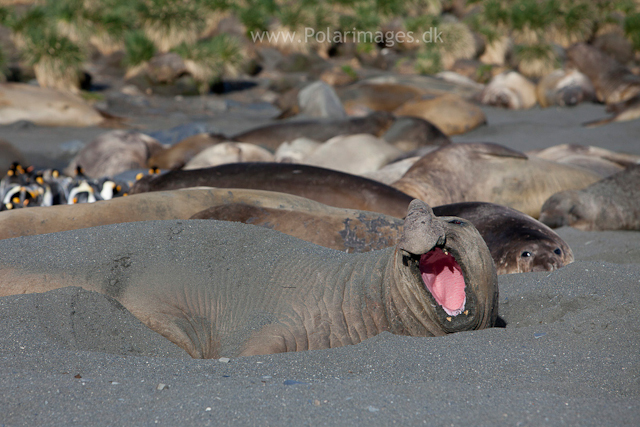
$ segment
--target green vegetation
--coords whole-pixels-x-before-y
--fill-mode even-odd
[[[202,94],[208,92],[210,85],[220,80],[224,73],[233,75],[237,74],[243,59],[241,54],[240,47],[235,39],[227,35],[223,34],[208,39],[202,40],[194,44],[188,44],[184,43],[174,49],[183,59],[187,68],[199,85],[199,89]]]
[[[640,51],[640,13],[634,13],[626,16],[624,23],[624,30],[627,37],[629,37],[633,46],[636,51]]]
[[[420,51],[417,55],[416,60],[414,66],[415,71],[419,74],[430,75],[435,74],[443,70],[442,64],[442,60],[441,55],[439,51],[434,49]]]
[[[156,54],[156,48],[152,41],[148,39],[142,31],[134,31],[126,34],[124,42],[126,55],[123,64],[130,68],[138,66],[147,62]]]
[[[236,71],[242,59],[242,41],[226,36],[214,36],[217,23],[226,16],[236,16],[247,36],[256,31],[280,30],[301,31],[305,26],[324,31],[328,27],[333,31],[374,31],[404,30],[419,34],[436,27],[443,32],[443,43],[417,43],[393,47],[402,50],[414,50],[416,71],[423,73],[433,73],[449,67],[456,58],[472,58],[477,55],[473,32],[482,37],[487,46],[495,47],[496,42],[512,41],[514,59],[520,69],[528,69],[533,77],[558,64],[554,45],[567,46],[573,43],[587,40],[612,29],[626,36],[636,51],[640,51],[640,3],[636,0],[471,0],[464,2],[435,0],[99,0],[43,0],[30,7],[0,6],[0,24],[12,30],[12,38],[26,63],[39,70],[35,75],[51,84],[58,78],[67,87],[95,49],[104,54],[123,50],[126,55],[124,65],[131,68],[141,66],[157,54],[172,51],[179,53],[189,64],[196,80],[204,87],[222,76]],[[375,42],[357,44],[356,52],[363,55],[376,55],[380,48]],[[460,23],[454,16],[463,9],[464,20]]]

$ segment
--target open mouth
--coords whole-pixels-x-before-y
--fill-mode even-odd
[[[435,300],[442,308],[445,312],[451,316],[456,316],[463,312],[465,308],[466,299],[465,288],[465,282],[461,267],[449,252],[440,248],[436,248],[420,256],[419,266],[420,274],[425,286]]]

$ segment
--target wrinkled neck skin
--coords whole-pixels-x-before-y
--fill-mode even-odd
[[[287,298],[283,292],[282,297],[286,305],[276,308],[277,322],[271,322],[246,339],[237,351],[222,345],[220,355],[241,356],[321,349],[356,344],[385,331],[401,335],[424,336],[437,336],[446,334],[439,326],[434,310],[422,308],[431,305],[421,284],[406,268],[402,268],[402,256],[398,255],[395,247],[352,256],[338,261],[338,265],[331,262],[313,265],[306,264],[289,277],[289,283],[303,284],[308,287],[294,298]],[[292,272],[291,265],[286,265],[287,270]]]
[[[395,334],[422,337],[442,336],[447,334],[437,314],[436,305],[432,300],[421,279],[414,274],[411,270],[404,265],[402,251],[396,248],[389,261],[385,286],[385,296],[386,310],[390,325],[390,331]]]

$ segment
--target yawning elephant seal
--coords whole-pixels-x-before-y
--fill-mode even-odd
[[[579,191],[564,191],[553,195],[543,204],[539,220],[551,227],[570,226],[584,231],[603,230],[640,230],[640,165],[635,165],[591,185]]]
[[[569,165],[565,165],[533,157],[528,157],[522,153],[497,144],[487,143],[456,143],[444,146],[424,156],[413,165],[400,180],[396,181],[392,186],[433,206],[468,201],[482,201],[508,206],[535,218],[539,215],[540,208],[546,199],[556,192],[568,189],[579,189],[599,180],[603,177],[591,171]]]
[[[113,297],[149,327],[183,348],[194,358],[230,357],[329,348],[358,343],[383,331],[412,336],[440,336],[453,332],[491,327],[496,320],[498,307],[497,275],[490,253],[476,229],[467,221],[453,217],[435,217],[428,206],[417,200],[410,204],[403,234],[397,246],[364,254],[347,254],[324,248],[272,231],[242,224],[214,221],[177,221],[143,222],[103,226],[89,229],[0,241],[0,296],[46,291],[67,286],[78,286]]]
[[[362,177],[328,169],[305,165],[274,163],[238,163],[194,170],[181,170],[171,171],[161,175],[143,177],[134,184],[130,194],[202,186],[225,188],[242,188],[271,191],[292,194],[311,199],[332,206],[378,212],[397,217],[403,217],[412,197],[390,186]]]

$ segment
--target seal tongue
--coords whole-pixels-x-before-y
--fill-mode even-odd
[[[464,309],[466,297],[465,294],[465,283],[461,268],[452,256],[444,253],[441,249],[437,248],[421,256],[419,266],[420,272],[425,285],[436,301],[444,310],[448,315],[455,316],[461,313]]]

